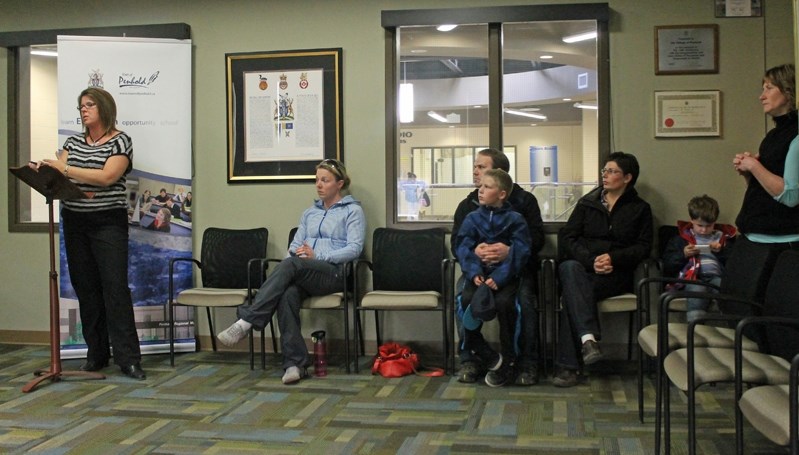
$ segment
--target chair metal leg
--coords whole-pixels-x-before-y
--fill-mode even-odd
[[[664,380],[662,398],[664,429],[663,427],[663,433],[664,445],[666,454],[670,454],[671,445],[670,420],[670,384]],[[660,426],[657,426],[656,441],[656,453],[659,453],[660,443]]]
[[[357,375],[359,372],[359,360],[360,356],[363,352],[363,348],[359,349],[360,344],[361,332],[361,326],[359,322],[359,312],[357,308],[357,301],[353,308],[353,321],[355,326],[354,329],[354,370]]]
[[[448,338],[448,320],[446,306],[445,304],[442,313],[442,320],[443,342],[443,347],[444,373],[445,375],[449,373],[449,362],[450,354]]]
[[[274,353],[278,353],[278,348],[276,339],[276,335],[275,331],[274,324],[270,323],[269,325],[270,329],[273,351]]]
[[[376,310],[374,312],[375,318],[376,336],[376,340],[378,348],[383,344],[382,339],[379,320],[379,312],[380,311]]]
[[[629,312],[628,331],[628,344],[627,349],[628,353],[627,358],[628,361],[632,360],[633,344],[632,346],[633,340],[634,322],[634,318],[635,312]]]
[[[266,370],[266,352],[265,333],[266,329],[264,326],[264,329],[260,331],[260,352],[261,366],[262,370]],[[270,322],[270,327],[272,326]]]
[[[216,352],[217,348],[214,328],[213,327],[212,315],[210,307],[206,307],[207,313],[208,322],[210,333],[212,335],[210,335],[212,346],[213,351]]]
[[[643,386],[644,365],[643,352],[639,344],[638,349],[638,357],[637,380],[638,408],[639,423],[644,423]]]
[[[695,413],[696,393],[695,386],[689,376],[689,388],[687,392],[688,396],[688,442],[688,451],[689,455],[694,455],[696,452],[696,430],[695,423],[696,417]]]
[[[250,361],[250,370],[254,370],[254,340],[253,329],[251,328],[248,333],[248,342]]]
[[[351,371],[350,366],[350,343],[349,320],[349,316],[348,303],[345,294],[344,306],[343,310],[344,316],[344,328],[345,350],[345,357],[346,373],[350,374]]]

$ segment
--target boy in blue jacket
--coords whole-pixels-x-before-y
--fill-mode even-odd
[[[467,349],[479,357],[488,367],[489,371],[485,378],[486,384],[492,387],[501,387],[513,379],[512,365],[516,356],[517,334],[520,330],[516,297],[520,274],[523,270],[531,253],[531,240],[527,223],[521,215],[511,209],[507,199],[513,187],[512,179],[504,170],[492,169],[485,172],[478,194],[480,207],[466,217],[456,237],[456,254],[463,273],[467,279],[458,311],[464,325],[465,335],[460,348],[461,353]],[[474,252],[476,246],[482,243],[504,243],[510,247],[508,257],[500,263],[484,263]],[[471,334],[482,321],[493,319],[495,314],[499,321],[501,353],[496,353],[479,334]]]

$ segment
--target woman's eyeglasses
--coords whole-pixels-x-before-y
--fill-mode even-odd
[[[619,169],[607,168],[603,168],[600,170],[601,174],[608,174],[612,175],[621,174],[623,171]]]
[[[96,103],[92,102],[87,102],[83,104],[78,106],[76,110],[80,111],[85,108],[86,110],[96,107]]]

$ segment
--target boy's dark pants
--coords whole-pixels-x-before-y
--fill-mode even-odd
[[[516,299],[519,283],[519,279],[515,279],[494,292],[494,299],[497,309],[497,319],[499,323],[501,353],[503,357],[503,363],[513,363],[516,357],[517,348],[519,312]],[[474,353],[483,363],[493,357],[494,351],[483,337],[480,330],[482,326],[475,330],[469,330],[463,327],[464,335],[460,346],[461,358],[463,358],[463,353]],[[467,281],[464,287],[461,302],[463,311],[468,307],[477,288],[472,281]]]

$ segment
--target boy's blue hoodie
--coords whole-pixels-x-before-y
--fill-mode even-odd
[[[475,276],[481,275],[486,278],[492,278],[497,284],[501,288],[519,274],[524,268],[528,261],[531,251],[531,240],[527,223],[521,215],[511,209],[511,205],[506,201],[502,207],[491,207],[482,205],[476,210],[468,214],[460,228],[455,242],[457,259],[465,276],[472,281]],[[510,246],[509,256],[502,263],[489,265],[484,264],[474,252],[475,247],[482,243],[502,243]]]

